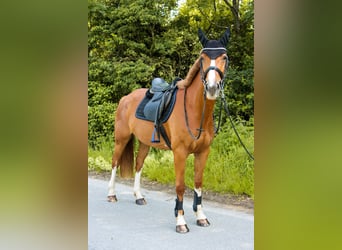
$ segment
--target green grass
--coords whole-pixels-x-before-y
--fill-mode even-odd
[[[239,142],[230,125],[226,123],[221,129],[219,133],[214,140],[204,173],[203,184],[203,189],[223,193],[246,194],[254,199],[254,162],[248,156]],[[145,161],[143,172],[143,176],[155,181],[166,184],[174,184],[175,178],[173,160],[173,155],[171,151],[163,151],[152,149]],[[88,149],[88,169],[99,171],[110,171],[111,167],[111,160],[113,148],[113,142],[107,142],[103,141],[101,150]],[[254,135],[254,127],[238,124],[236,126],[241,138],[253,155]],[[193,180],[194,176],[194,158],[191,154],[187,160],[185,179],[186,187],[193,188],[194,184]]]
[[[231,192],[237,194],[246,194],[254,198],[254,161],[251,160],[241,145],[231,127],[232,126],[226,124],[220,133],[214,140],[208,160],[204,175],[205,175],[204,187],[207,189],[219,192]],[[242,140],[253,155],[254,149],[254,128],[237,124],[237,128]]]
[[[213,142],[204,173],[203,184],[203,189],[223,193],[246,194],[254,199],[254,162],[249,157],[244,150],[233,131],[227,124],[216,137]],[[173,184],[175,176],[173,162],[173,156],[171,151],[152,151],[146,159],[143,172],[143,176],[162,183]],[[249,127],[238,125],[237,129],[243,141],[247,147],[253,154],[254,134],[253,127]],[[190,155],[187,160],[185,179],[186,187],[194,188],[194,170],[193,155]]]
[[[112,154],[114,146],[113,140],[103,140],[100,145],[99,149],[94,149],[88,146],[88,170],[103,171],[110,171],[111,169],[111,164]]]

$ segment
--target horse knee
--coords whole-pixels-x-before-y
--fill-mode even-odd
[[[178,196],[181,195],[182,197],[185,191],[185,185],[181,184],[182,185],[176,185],[176,192]]]
[[[197,189],[202,187],[202,181],[195,181],[194,184],[195,184],[195,188],[197,188]]]

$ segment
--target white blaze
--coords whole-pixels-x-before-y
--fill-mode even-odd
[[[217,86],[216,85],[216,71],[214,70],[210,70],[208,73],[208,86],[209,88]],[[216,65],[215,60],[211,60],[210,66],[211,66],[215,67]]]
[[[216,75],[216,71],[214,70],[209,70],[207,77],[207,91],[206,95],[208,99],[215,100],[217,96],[217,86]],[[215,60],[211,60],[210,66],[212,67],[216,67],[216,65]]]

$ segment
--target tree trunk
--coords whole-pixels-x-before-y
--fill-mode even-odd
[[[232,4],[229,0],[224,0],[224,1],[227,5],[231,11],[234,17],[235,25],[236,32],[239,33],[240,31],[241,21],[240,23],[239,6],[239,0],[232,0]]]

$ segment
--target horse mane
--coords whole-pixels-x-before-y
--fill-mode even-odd
[[[199,71],[200,69],[200,61],[201,57],[199,57],[192,66],[188,72],[185,79],[178,81],[177,85],[179,89],[183,89],[191,85],[192,82],[195,77]]]

